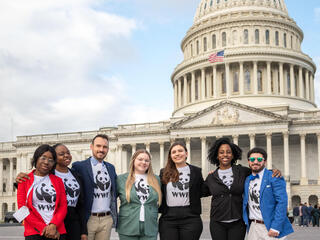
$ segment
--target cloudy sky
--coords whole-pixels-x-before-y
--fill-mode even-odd
[[[12,141],[16,136],[49,133],[94,130],[104,126],[114,126],[118,124],[156,121],[168,119],[173,109],[173,96],[170,76],[175,66],[182,61],[182,54],[180,50],[180,43],[186,32],[192,24],[194,13],[200,0],[36,0],[0,0],[0,141]],[[304,31],[305,37],[302,47],[304,52],[311,56],[320,69],[320,31],[315,29],[320,29],[320,0],[286,0],[290,15]],[[317,71],[317,104],[320,105],[320,75]]]

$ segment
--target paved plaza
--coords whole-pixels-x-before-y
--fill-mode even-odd
[[[319,240],[320,238],[320,228],[316,227],[305,227],[305,228],[293,226],[295,231],[293,234],[289,235],[288,240]],[[0,227],[0,240],[22,240],[24,239],[23,234],[23,227],[21,226],[11,226],[3,225],[1,226]],[[204,230],[201,237],[201,240],[209,240],[211,239],[210,234],[208,227],[208,222],[204,222]],[[112,234],[111,240],[118,240],[117,233],[113,231]]]

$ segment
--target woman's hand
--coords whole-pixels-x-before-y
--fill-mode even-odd
[[[273,175],[272,173],[272,177],[282,177],[281,171],[277,169],[272,169]]]
[[[30,179],[30,178],[27,173],[20,172],[16,177],[15,181],[18,183],[20,183],[24,182],[29,179]]]
[[[51,223],[52,224],[47,225],[43,230],[42,232],[42,236],[44,236],[48,238],[51,238],[56,239],[57,236],[58,235],[56,234],[60,232],[57,232],[56,225]],[[60,234],[59,235],[60,237]]]
[[[81,236],[81,240],[88,240],[88,236],[86,234],[82,234]]]

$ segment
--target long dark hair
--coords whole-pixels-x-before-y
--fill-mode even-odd
[[[179,181],[179,173],[174,162],[173,161],[171,157],[171,152],[172,148],[178,145],[183,147],[186,152],[187,152],[187,150],[186,145],[182,142],[174,142],[170,147],[168,152],[168,156],[167,163],[164,169],[161,181],[164,184],[168,184],[168,182],[175,182]]]
[[[218,159],[218,152],[221,145],[225,144],[229,145],[232,151],[233,157],[232,162],[231,160],[231,165],[235,164],[237,160],[241,160],[242,156],[242,151],[239,146],[233,143],[227,138],[220,138],[215,141],[215,142],[210,148],[208,152],[208,158],[211,164],[218,166],[220,165],[220,163]]]
[[[54,162],[54,164],[51,170],[50,169],[50,173],[53,173],[57,162],[57,159],[55,149],[51,146],[47,144],[42,144],[44,145],[40,145],[35,151],[33,156],[32,161],[31,163],[32,167],[36,168],[36,165],[39,158],[46,152],[50,152],[52,155]]]

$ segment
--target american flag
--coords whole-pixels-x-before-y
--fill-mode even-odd
[[[211,54],[208,59],[210,63],[221,62],[225,61],[224,60],[224,50],[220,51],[216,53]]]

